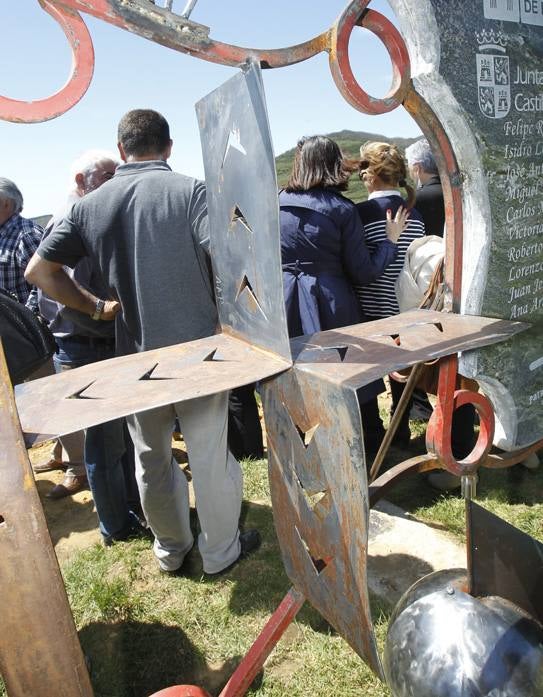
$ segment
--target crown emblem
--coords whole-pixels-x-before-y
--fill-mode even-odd
[[[477,41],[481,49],[492,49],[504,52],[507,45],[507,39],[501,30],[497,32],[490,30],[483,29],[481,32],[475,32]]]

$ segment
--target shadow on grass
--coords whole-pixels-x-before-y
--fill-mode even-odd
[[[146,697],[169,686],[190,684],[203,687],[213,695],[218,694],[239,662],[239,657],[233,657],[220,666],[211,666],[182,629],[156,622],[146,623],[129,620],[112,623],[94,622],[87,625],[78,633],[83,649],[89,663],[95,697]]]

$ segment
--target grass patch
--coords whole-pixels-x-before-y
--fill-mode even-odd
[[[204,687],[216,696],[290,586],[275,536],[265,460],[243,462],[246,501],[242,513],[242,525],[259,528],[264,539],[261,549],[223,578],[210,581],[203,576],[200,557],[194,550],[191,554],[187,577],[174,578],[158,573],[150,542],[138,540],[119,544],[107,549],[97,545],[78,553],[62,570],[83,649],[91,664],[91,677],[96,697],[145,697],[172,684],[194,684]],[[390,693],[316,611],[306,604],[270,657],[248,694],[263,697],[316,697],[334,695],[345,697],[390,697]],[[482,505],[543,542],[543,468],[514,477],[506,471],[481,470],[478,499]],[[400,483],[389,498],[421,520],[452,532],[459,540],[464,536],[463,503],[458,496],[442,495],[431,489],[422,476]],[[374,612],[378,642],[382,648],[388,618],[376,604]],[[6,694],[0,685],[0,695]]]

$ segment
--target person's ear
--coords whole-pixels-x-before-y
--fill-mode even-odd
[[[167,161],[171,155],[173,145],[173,141],[174,140],[170,139],[169,144],[166,148],[163,154],[163,157],[164,161]]]
[[[85,178],[83,174],[78,172],[75,176],[75,180],[77,191],[82,195],[86,194],[85,189]]]
[[[123,147],[121,143],[119,142],[118,141],[117,147],[122,161],[126,163],[127,162],[127,158]]]

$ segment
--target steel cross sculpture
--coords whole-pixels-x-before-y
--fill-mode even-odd
[[[464,476],[468,485],[479,466],[507,466],[488,456],[493,434],[493,409],[481,394],[456,389],[457,352],[503,341],[526,328],[522,323],[458,315],[462,266],[462,190],[456,159],[444,129],[411,83],[408,51],[400,34],[386,18],[368,8],[370,0],[353,0],[329,30],[308,42],[284,49],[260,50],[227,45],[210,39],[209,29],[171,11],[145,0],[37,0],[61,24],[73,49],[74,67],[66,86],[51,98],[25,103],[0,97],[0,118],[24,122],[40,121],[59,116],[83,96],[92,78],[93,46],[79,10],[161,44],[207,60],[240,67],[242,71],[197,104],[205,164],[213,264],[221,333],[205,339],[103,362],[98,372],[92,365],[19,386],[13,399],[4,363],[0,384],[1,502],[0,533],[2,612],[5,634],[11,638],[0,650],[0,669],[11,697],[40,692],[61,696],[93,694],[24,447],[46,439],[149,408],[261,381],[268,436],[270,482],[275,522],[286,569],[293,586],[221,693],[222,697],[244,694],[289,622],[307,598],[382,679],[385,675],[375,641],[366,580],[369,508],[402,476],[439,467]],[[448,226],[446,268],[447,312],[415,311],[387,319],[288,341],[282,293],[275,169],[260,69],[277,68],[304,60],[323,51],[328,52],[332,74],[341,94],[359,111],[381,114],[403,104],[416,120],[437,152],[445,193]],[[429,455],[400,464],[368,486],[360,417],[354,390],[388,373],[441,357],[438,403],[428,430]],[[356,82],[348,58],[349,37],[356,26],[364,26],[383,40],[394,67],[391,89],[385,99],[372,99]],[[472,453],[464,461],[456,462],[450,446],[453,409],[469,401],[480,415],[480,436]],[[491,582],[487,561],[477,545],[469,543],[468,576],[463,588],[485,595]],[[468,501],[467,521],[500,537],[500,522],[484,519]],[[525,598],[513,599],[541,621],[533,587]],[[163,690],[161,695],[205,695],[201,688],[180,686]],[[56,590],[49,607],[43,607],[38,593],[46,582]],[[41,653],[39,686],[34,672],[36,650]],[[32,622],[35,641],[29,646],[25,629]],[[507,598],[514,593],[506,582],[498,590]],[[60,631],[63,640],[50,645],[49,636]],[[508,461],[535,449],[534,445]]]

